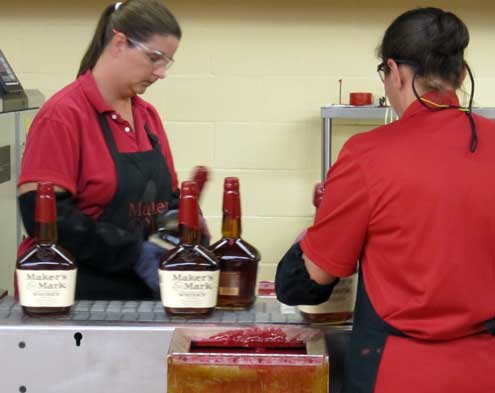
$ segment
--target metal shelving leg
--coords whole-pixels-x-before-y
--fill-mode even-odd
[[[327,173],[331,165],[332,143],[332,118],[323,118],[322,121],[322,181],[324,181]]]

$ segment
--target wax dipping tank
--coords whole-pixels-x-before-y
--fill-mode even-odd
[[[179,328],[175,330],[168,356],[168,393],[221,393],[225,392],[248,393],[328,393],[329,377],[329,361],[323,333],[314,329],[298,327],[265,326],[261,327],[237,328],[227,330],[216,327],[208,328]]]

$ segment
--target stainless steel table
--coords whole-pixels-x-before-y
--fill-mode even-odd
[[[41,319],[24,316],[18,304],[11,296],[0,300],[0,352],[2,359],[0,370],[0,393],[86,393],[90,392],[101,393],[165,393],[167,376],[166,357],[175,328],[183,326],[201,328],[209,326],[225,327],[258,325],[306,325],[299,312],[282,313],[280,304],[276,299],[259,297],[253,307],[246,311],[228,311],[216,310],[210,317],[189,319],[167,316],[159,302],[83,301],[77,302],[69,315],[59,318]],[[346,364],[345,355],[350,336],[351,325],[341,326],[317,326],[325,332],[330,357],[331,371],[330,389],[332,393],[339,393],[342,388],[342,379]]]
[[[326,175],[331,165],[332,159],[331,155],[332,133],[332,123],[333,119],[370,119],[377,120],[384,119],[387,110],[391,110],[391,107],[361,106],[330,105],[321,107],[322,129],[322,180],[325,180]],[[495,108],[473,108],[473,112],[488,118],[495,118]]]

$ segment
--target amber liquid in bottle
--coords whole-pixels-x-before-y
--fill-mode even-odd
[[[194,316],[210,314],[217,304],[219,273],[219,262],[216,256],[206,248],[199,244],[200,237],[199,220],[199,213],[196,184],[190,180],[182,183],[179,207],[179,220],[180,242],[179,246],[167,252],[162,258],[159,269],[161,300],[166,312],[173,315]]]
[[[312,323],[341,323],[347,321],[352,317],[356,290],[355,285],[356,281],[355,276],[341,280],[334,289],[329,300],[321,304],[312,306],[302,305],[297,307],[306,320]],[[316,183],[313,196],[313,204],[317,210],[323,198],[324,190],[324,183]]]
[[[43,182],[38,184],[36,201],[35,220],[35,238],[36,244],[17,260],[16,269],[16,274],[19,293],[19,300],[24,312],[31,316],[55,316],[67,314],[74,303],[77,269],[73,257],[65,250],[57,244],[56,207],[54,188],[53,183]]]
[[[179,215],[178,210],[174,209],[168,211],[162,218],[163,225],[159,225],[159,235],[162,241],[169,244],[164,244],[165,248],[170,249],[180,244],[180,231],[178,231],[178,217]],[[200,199],[204,186],[208,179],[208,168],[204,166],[196,166],[190,179],[195,182],[198,194],[197,198]]]
[[[255,291],[258,265],[260,258],[259,252],[251,245],[241,238],[241,210],[240,201],[239,182],[238,178],[229,177],[224,180],[222,239],[209,247],[220,260],[220,280],[218,302],[218,308],[235,309],[245,309],[252,305],[255,299]]]

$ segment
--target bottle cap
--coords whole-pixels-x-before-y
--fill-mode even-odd
[[[236,177],[226,177],[224,180],[224,190],[235,191],[239,192],[239,179]]]

